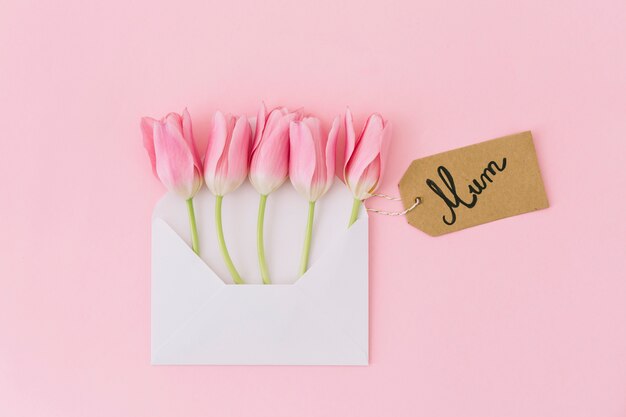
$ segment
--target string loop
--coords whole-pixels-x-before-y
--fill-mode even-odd
[[[379,193],[375,193],[370,196],[382,198],[392,201],[401,201],[401,198],[397,197],[393,197],[385,194]]]
[[[399,212],[385,211],[372,208],[366,208],[366,210],[377,214],[389,216],[401,216],[406,214],[416,208],[421,202],[420,197],[416,197],[414,202],[411,206],[404,210]],[[392,201],[401,201],[401,198],[397,197],[393,197],[382,193],[372,194],[371,197],[377,197]]]

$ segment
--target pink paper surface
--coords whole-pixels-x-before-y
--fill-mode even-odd
[[[605,417],[626,415],[626,166],[626,3],[622,1],[355,1],[110,1],[106,2],[5,0],[0,7],[0,109],[3,121],[0,148],[0,416],[286,416]],[[371,217],[371,365],[367,367],[153,367],[149,365],[150,214],[163,189],[153,177],[140,138],[139,117],[190,108],[197,136],[205,143],[213,110],[255,113],[262,98],[270,105],[302,106],[329,121],[349,104],[360,126],[368,112],[379,111],[394,123],[394,139],[381,192],[397,194],[396,184],[412,159],[527,129],[532,129],[551,208],[433,239],[408,226],[403,218]],[[369,202],[377,208],[398,209],[391,202]]]

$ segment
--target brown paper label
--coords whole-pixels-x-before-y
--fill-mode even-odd
[[[418,197],[421,203],[405,215],[408,222],[415,227],[433,236],[437,236],[496,220],[549,207],[536,156],[531,132],[523,132],[434,155],[413,161],[399,183],[400,193],[405,209],[410,207]]]

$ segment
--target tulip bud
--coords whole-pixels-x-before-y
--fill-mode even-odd
[[[356,138],[351,111],[347,109],[345,118],[346,136],[345,156],[343,173],[344,181],[356,200],[363,200],[371,196],[379,185],[385,161],[385,156],[391,132],[391,125],[378,114],[372,114],[368,119],[358,139]]]
[[[212,133],[208,145],[204,162],[204,177],[208,188],[214,195],[223,196],[239,187],[247,177],[248,173],[249,152],[252,138],[250,125],[246,117],[242,116],[236,117],[219,112],[215,113]]]
[[[339,131],[340,117],[335,117],[331,129],[327,136],[323,134],[320,120],[314,117],[306,117],[300,121],[292,121],[290,125],[290,144],[289,177],[295,189],[311,202],[317,201],[332,185],[334,177],[335,167],[336,143]]]
[[[193,136],[190,116],[186,108],[181,116],[172,112],[160,120],[156,120],[148,117],[142,118],[141,125],[143,136],[144,145],[149,155],[154,173],[167,189],[179,195],[185,199],[190,199],[198,192],[202,184],[202,167]]]
[[[289,123],[300,118],[299,112],[290,112],[285,108],[277,108],[273,110],[266,117],[266,109],[264,103],[258,113],[256,129],[250,164],[250,182],[261,195],[267,195],[281,186],[288,176],[289,166]]]

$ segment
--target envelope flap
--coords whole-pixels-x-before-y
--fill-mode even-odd
[[[188,320],[201,309],[203,305],[219,292],[225,285],[205,263],[191,249],[162,218],[154,217],[152,225],[152,253],[151,322],[151,340],[153,349],[165,343],[175,330]]]
[[[358,365],[368,365],[368,299],[367,216],[358,221],[328,246],[320,258],[295,285],[222,285],[207,303],[200,298],[195,301],[201,306],[181,324],[170,328],[171,333],[163,343],[152,346],[152,364],[191,364]],[[205,278],[202,274],[192,279],[204,282]],[[170,273],[181,266],[169,266]]]

